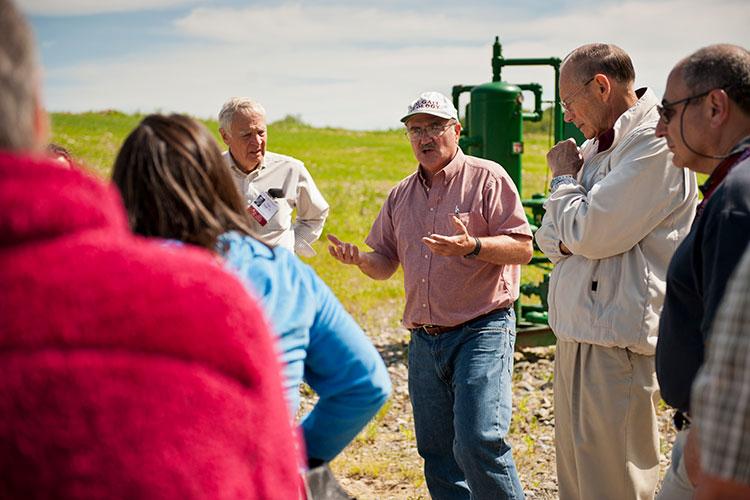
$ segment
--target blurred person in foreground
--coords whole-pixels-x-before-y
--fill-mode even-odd
[[[748,247],[728,286],[713,324],[711,336],[707,342],[706,360],[697,376],[692,389],[692,422],[700,444],[700,473],[695,496],[696,500],[708,500],[719,498],[726,500],[742,500],[750,498],[750,247]]]
[[[314,468],[332,460],[356,435],[384,403],[390,393],[390,381],[384,363],[366,335],[310,266],[282,247],[272,248],[250,236],[252,232],[243,202],[223,161],[218,145],[205,127],[189,117],[178,115],[151,115],[146,117],[126,139],[115,161],[113,180],[121,191],[133,230],[141,235],[179,241],[214,251],[227,268],[239,276],[260,299],[278,337],[288,404],[292,415],[296,414],[300,404],[299,387],[303,379],[318,395],[320,399],[300,423],[306,447],[309,467]]]
[[[248,222],[253,237],[271,246],[280,246],[303,257],[313,257],[316,253],[310,245],[320,237],[330,207],[316,185],[310,173],[300,160],[266,150],[268,139],[265,109],[259,103],[248,98],[235,97],[228,100],[223,106],[218,116],[221,137],[229,149],[223,155],[233,180],[244,200],[246,209],[253,218]],[[297,213],[292,221],[292,214],[295,209]]]
[[[207,252],[191,249],[170,249],[131,235],[118,192],[76,169],[64,169],[46,156],[47,119],[40,100],[40,75],[29,25],[10,1],[0,0],[0,307],[0,472],[0,495],[4,498],[256,498],[295,498],[302,489],[295,458],[295,441],[281,391],[280,368],[260,307],[248,297],[240,281],[219,267]]]
[[[706,342],[709,338],[715,314],[723,299],[725,287],[750,241],[750,53],[744,48],[732,45],[713,45],[699,50],[679,62],[670,72],[661,106],[657,135],[665,138],[674,155],[674,165],[710,175],[702,187],[703,199],[689,234],[677,250],[669,266],[666,295],[659,330],[659,338],[656,353],[656,369],[663,399],[676,410],[675,423],[679,431],[672,453],[672,463],[666,474],[659,498],[666,500],[690,497],[699,478],[698,454],[702,444],[695,439],[690,429],[691,412],[690,391],[697,372],[703,362]]]
[[[412,332],[409,347],[409,392],[413,408],[418,452],[424,460],[425,477],[431,496],[437,499],[519,499],[524,497],[507,437],[512,413],[512,378],[515,325],[513,303],[519,294],[520,265],[528,262],[532,255],[531,232],[515,186],[503,168],[495,162],[465,155],[458,145],[461,128],[455,107],[444,95],[427,91],[414,100],[401,120],[418,164],[416,171],[393,188],[372,227],[365,243],[374,250],[366,252],[329,234],[329,253],[342,263],[357,266],[361,272],[374,279],[388,279],[402,265],[406,298],[403,325]]]
[[[653,499],[659,478],[659,439],[656,409],[659,399],[654,362],[659,316],[664,296],[666,270],[671,256],[690,228],[697,200],[697,185],[694,174],[675,168],[665,141],[653,135],[658,119],[656,95],[648,87],[636,88],[634,67],[628,53],[614,45],[594,42],[575,49],[562,62],[559,85],[565,120],[575,124],[588,139],[579,149],[572,140],[561,141],[546,156],[553,178],[542,224],[535,236],[540,248],[555,265],[549,283],[549,324],[557,337],[554,376],[556,467],[561,500]]]

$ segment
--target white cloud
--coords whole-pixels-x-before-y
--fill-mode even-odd
[[[491,80],[491,45],[495,34],[500,34],[505,57],[561,57],[577,46],[592,41],[608,41],[620,45],[632,55],[640,82],[661,92],[669,70],[678,59],[708,43],[727,42],[750,46],[750,35],[745,27],[748,11],[745,1],[718,1],[710,5],[694,0],[674,0],[658,2],[633,1],[615,5],[605,5],[524,21],[467,7],[458,18],[438,12],[413,13],[372,8],[291,5],[237,9],[198,8],[174,23],[177,31],[192,42],[112,61],[87,63],[49,74],[54,81],[73,80],[72,84],[46,89],[51,109],[79,110],[107,108],[148,111],[156,109],[188,112],[201,116],[214,116],[226,97],[247,94],[265,103],[270,120],[297,113],[310,123],[360,129],[394,127],[407,104],[420,91],[430,89],[449,93],[453,84],[478,84]],[[553,95],[553,71],[548,68],[513,68],[503,70],[503,78],[514,83],[540,82],[548,99]]]
[[[22,10],[28,14],[37,15],[62,16],[84,15],[131,11],[152,10],[183,5],[195,4],[197,0],[67,0],[63,1],[57,0],[19,0],[18,4]]]
[[[472,32],[481,19],[457,18],[438,11],[426,11],[412,12],[330,5],[322,6],[305,6],[298,4],[289,4],[276,7],[250,7],[242,9],[223,8],[219,9],[197,8],[176,23],[177,27],[187,34],[229,43],[280,44],[284,45],[301,44],[306,48],[309,44],[330,46],[346,43],[385,45],[420,44],[450,41],[454,43],[478,39]]]

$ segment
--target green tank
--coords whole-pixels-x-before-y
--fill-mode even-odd
[[[470,100],[467,106],[467,128],[469,137],[467,154],[493,160],[503,166],[521,193],[521,156],[523,152],[523,97],[522,90],[519,86],[503,82],[491,82],[476,86],[470,91]]]
[[[512,84],[502,80],[502,69],[508,66],[550,66],[554,71],[554,99],[552,103],[552,126],[555,143],[567,137],[575,137],[578,144],[582,143],[583,136],[573,125],[564,123],[559,91],[559,76],[561,61],[558,57],[508,59],[503,57],[501,45],[497,36],[493,45],[492,70],[492,81],[479,85],[455,85],[452,90],[453,104],[458,108],[461,94],[470,92],[470,99],[466,106],[463,124],[464,128],[459,143],[463,151],[471,155],[491,160],[502,165],[517,187],[533,232],[540,225],[544,212],[545,194],[533,194],[529,199],[522,187],[523,121],[542,121],[544,114],[542,107],[542,86],[537,83]],[[537,277],[541,271],[542,280],[535,283],[527,279],[521,286],[522,297],[515,304],[518,331],[517,346],[549,345],[556,341],[548,325],[547,296],[549,279],[548,274],[553,267],[546,257],[537,252],[528,266],[524,266],[524,274],[531,267],[537,268]],[[523,92],[533,92],[534,104],[532,112],[523,111]],[[525,297],[534,299],[531,304]]]

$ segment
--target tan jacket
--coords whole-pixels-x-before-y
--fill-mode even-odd
[[[654,355],[659,318],[666,287],[665,281],[668,264],[675,249],[688,232],[695,213],[697,201],[697,186],[694,173],[674,166],[665,140],[653,135],[659,117],[656,110],[657,98],[649,88],[645,91],[635,105],[620,116],[614,125],[615,139],[609,150],[597,153],[598,140],[587,141],[581,148],[585,163],[578,176],[578,183],[561,185],[545,203],[546,214],[535,238],[539,246],[556,265],[551,275],[549,294],[549,322],[559,340],[589,343],[609,347],[627,348],[639,354]],[[559,248],[561,241],[573,254],[563,255]]]

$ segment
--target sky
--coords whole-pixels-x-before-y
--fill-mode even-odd
[[[201,118],[214,118],[227,97],[248,96],[264,104],[270,122],[292,114],[313,125],[365,130],[396,128],[409,103],[422,91],[435,90],[449,95],[454,84],[475,85],[491,81],[492,46],[495,36],[499,36],[505,58],[561,57],[586,42],[613,42],[631,54],[637,74],[636,86],[650,86],[661,97],[669,70],[678,60],[706,44],[725,42],[750,47],[750,2],[746,0],[611,0],[581,1],[549,0],[508,1],[504,0],[366,1],[355,0],[283,1],[190,0],[16,0],[29,17],[36,34],[44,70],[44,100],[49,111],[80,111],[115,109],[127,112],[182,112]],[[553,70],[548,67],[512,67],[503,70],[503,80],[513,83],[542,83],[546,100],[554,96]],[[533,95],[525,95],[530,108]]]

